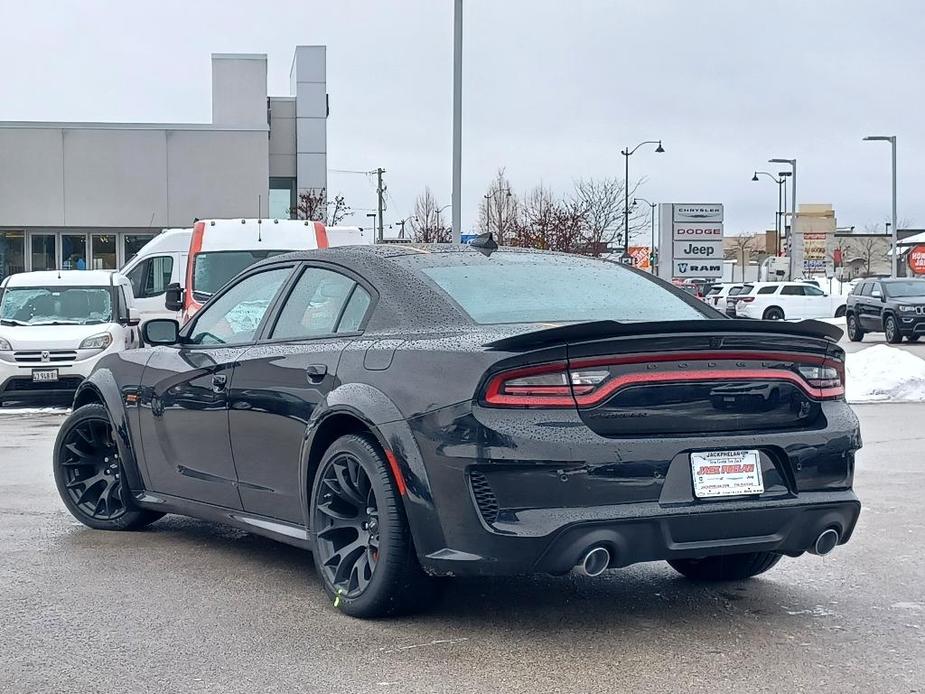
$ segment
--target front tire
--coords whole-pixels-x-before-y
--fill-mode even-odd
[[[783,555],[769,552],[753,552],[743,554],[714,556],[697,559],[688,559],[668,560],[669,565],[687,578],[698,581],[731,581],[744,580],[763,573],[775,566],[781,559]]]
[[[319,465],[313,485],[311,510],[314,563],[324,589],[336,607],[350,616],[368,618],[396,615],[426,607],[435,595],[435,582],[423,572],[418,562],[401,499],[389,472],[389,464],[374,438],[363,435],[346,435],[335,441],[325,453]]]
[[[54,478],[61,499],[74,517],[88,527],[103,530],[131,530],[141,528],[161,518],[164,514],[137,508],[134,504],[130,492],[124,483],[123,465],[113,435],[112,425],[106,408],[99,404],[89,404],[76,409],[62,424],[56,440],[54,452]]]
[[[891,315],[887,315],[884,319],[884,332],[886,341],[891,344],[897,344],[902,342],[902,335],[898,327],[895,317]]]
[[[848,336],[851,341],[858,342],[862,341],[864,336],[864,332],[861,328],[856,316],[852,314],[847,315],[846,330]]]

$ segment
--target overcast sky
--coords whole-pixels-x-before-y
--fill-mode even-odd
[[[925,3],[920,0],[701,0],[465,0],[463,210],[464,228],[475,223],[477,205],[495,169],[504,165],[517,192],[541,182],[563,193],[577,177],[623,176],[622,147],[661,137],[667,152],[661,156],[643,148],[631,160],[631,178],[647,177],[639,194],[655,202],[724,202],[728,234],[773,227],[778,192],[772,181],[750,182],[754,169],[778,170],[768,157],[798,158],[798,200],[834,204],[840,226],[884,223],[890,215],[889,148],[886,143],[861,143],[864,134],[896,134],[899,139],[899,218],[925,228],[925,43]],[[287,96],[290,63],[295,44],[326,44],[331,112],[328,125],[329,169],[385,169],[390,195],[387,223],[410,214],[415,196],[429,183],[442,205],[450,202],[451,148],[452,0],[95,1],[28,2],[0,0],[0,120],[209,122],[211,52],[267,52],[270,94]],[[329,189],[344,193],[353,208],[374,208],[374,185],[367,177],[329,172]]]

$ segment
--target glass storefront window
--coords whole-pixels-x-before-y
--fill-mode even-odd
[[[131,234],[123,236],[123,265],[128,263],[140,250],[146,244],[154,238],[157,234]]]
[[[296,179],[289,177],[270,177],[269,184],[268,218],[285,219],[295,218],[296,196]]]
[[[84,270],[88,268],[87,257],[87,240],[85,235],[64,234],[61,236],[62,242],[62,269],[69,270]]]
[[[24,233],[20,231],[0,231],[0,281],[10,275],[25,271],[25,246]]]
[[[117,268],[116,253],[116,236],[109,234],[105,235],[99,234],[92,234],[91,241],[92,260],[91,265],[93,270],[113,270]]]
[[[32,234],[30,238],[31,254],[31,271],[52,270],[56,270],[56,257],[55,253],[56,243],[56,236],[53,234]]]

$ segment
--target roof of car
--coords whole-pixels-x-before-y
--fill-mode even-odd
[[[90,270],[62,270],[60,271],[39,271],[19,273],[10,276],[5,283],[5,287],[26,287],[83,286],[107,286],[125,283],[123,276],[114,271]]]

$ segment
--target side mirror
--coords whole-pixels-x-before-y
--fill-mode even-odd
[[[184,295],[184,290],[181,288],[179,283],[171,283],[166,287],[165,298],[165,305],[168,311],[179,311],[183,309]]]
[[[141,318],[140,310],[134,307],[130,307],[128,310],[128,315],[127,326],[136,326],[140,324]]]
[[[158,345],[173,345],[178,343],[179,339],[179,322],[173,319],[152,319],[145,323],[142,329],[142,336],[145,343],[155,346]]]

